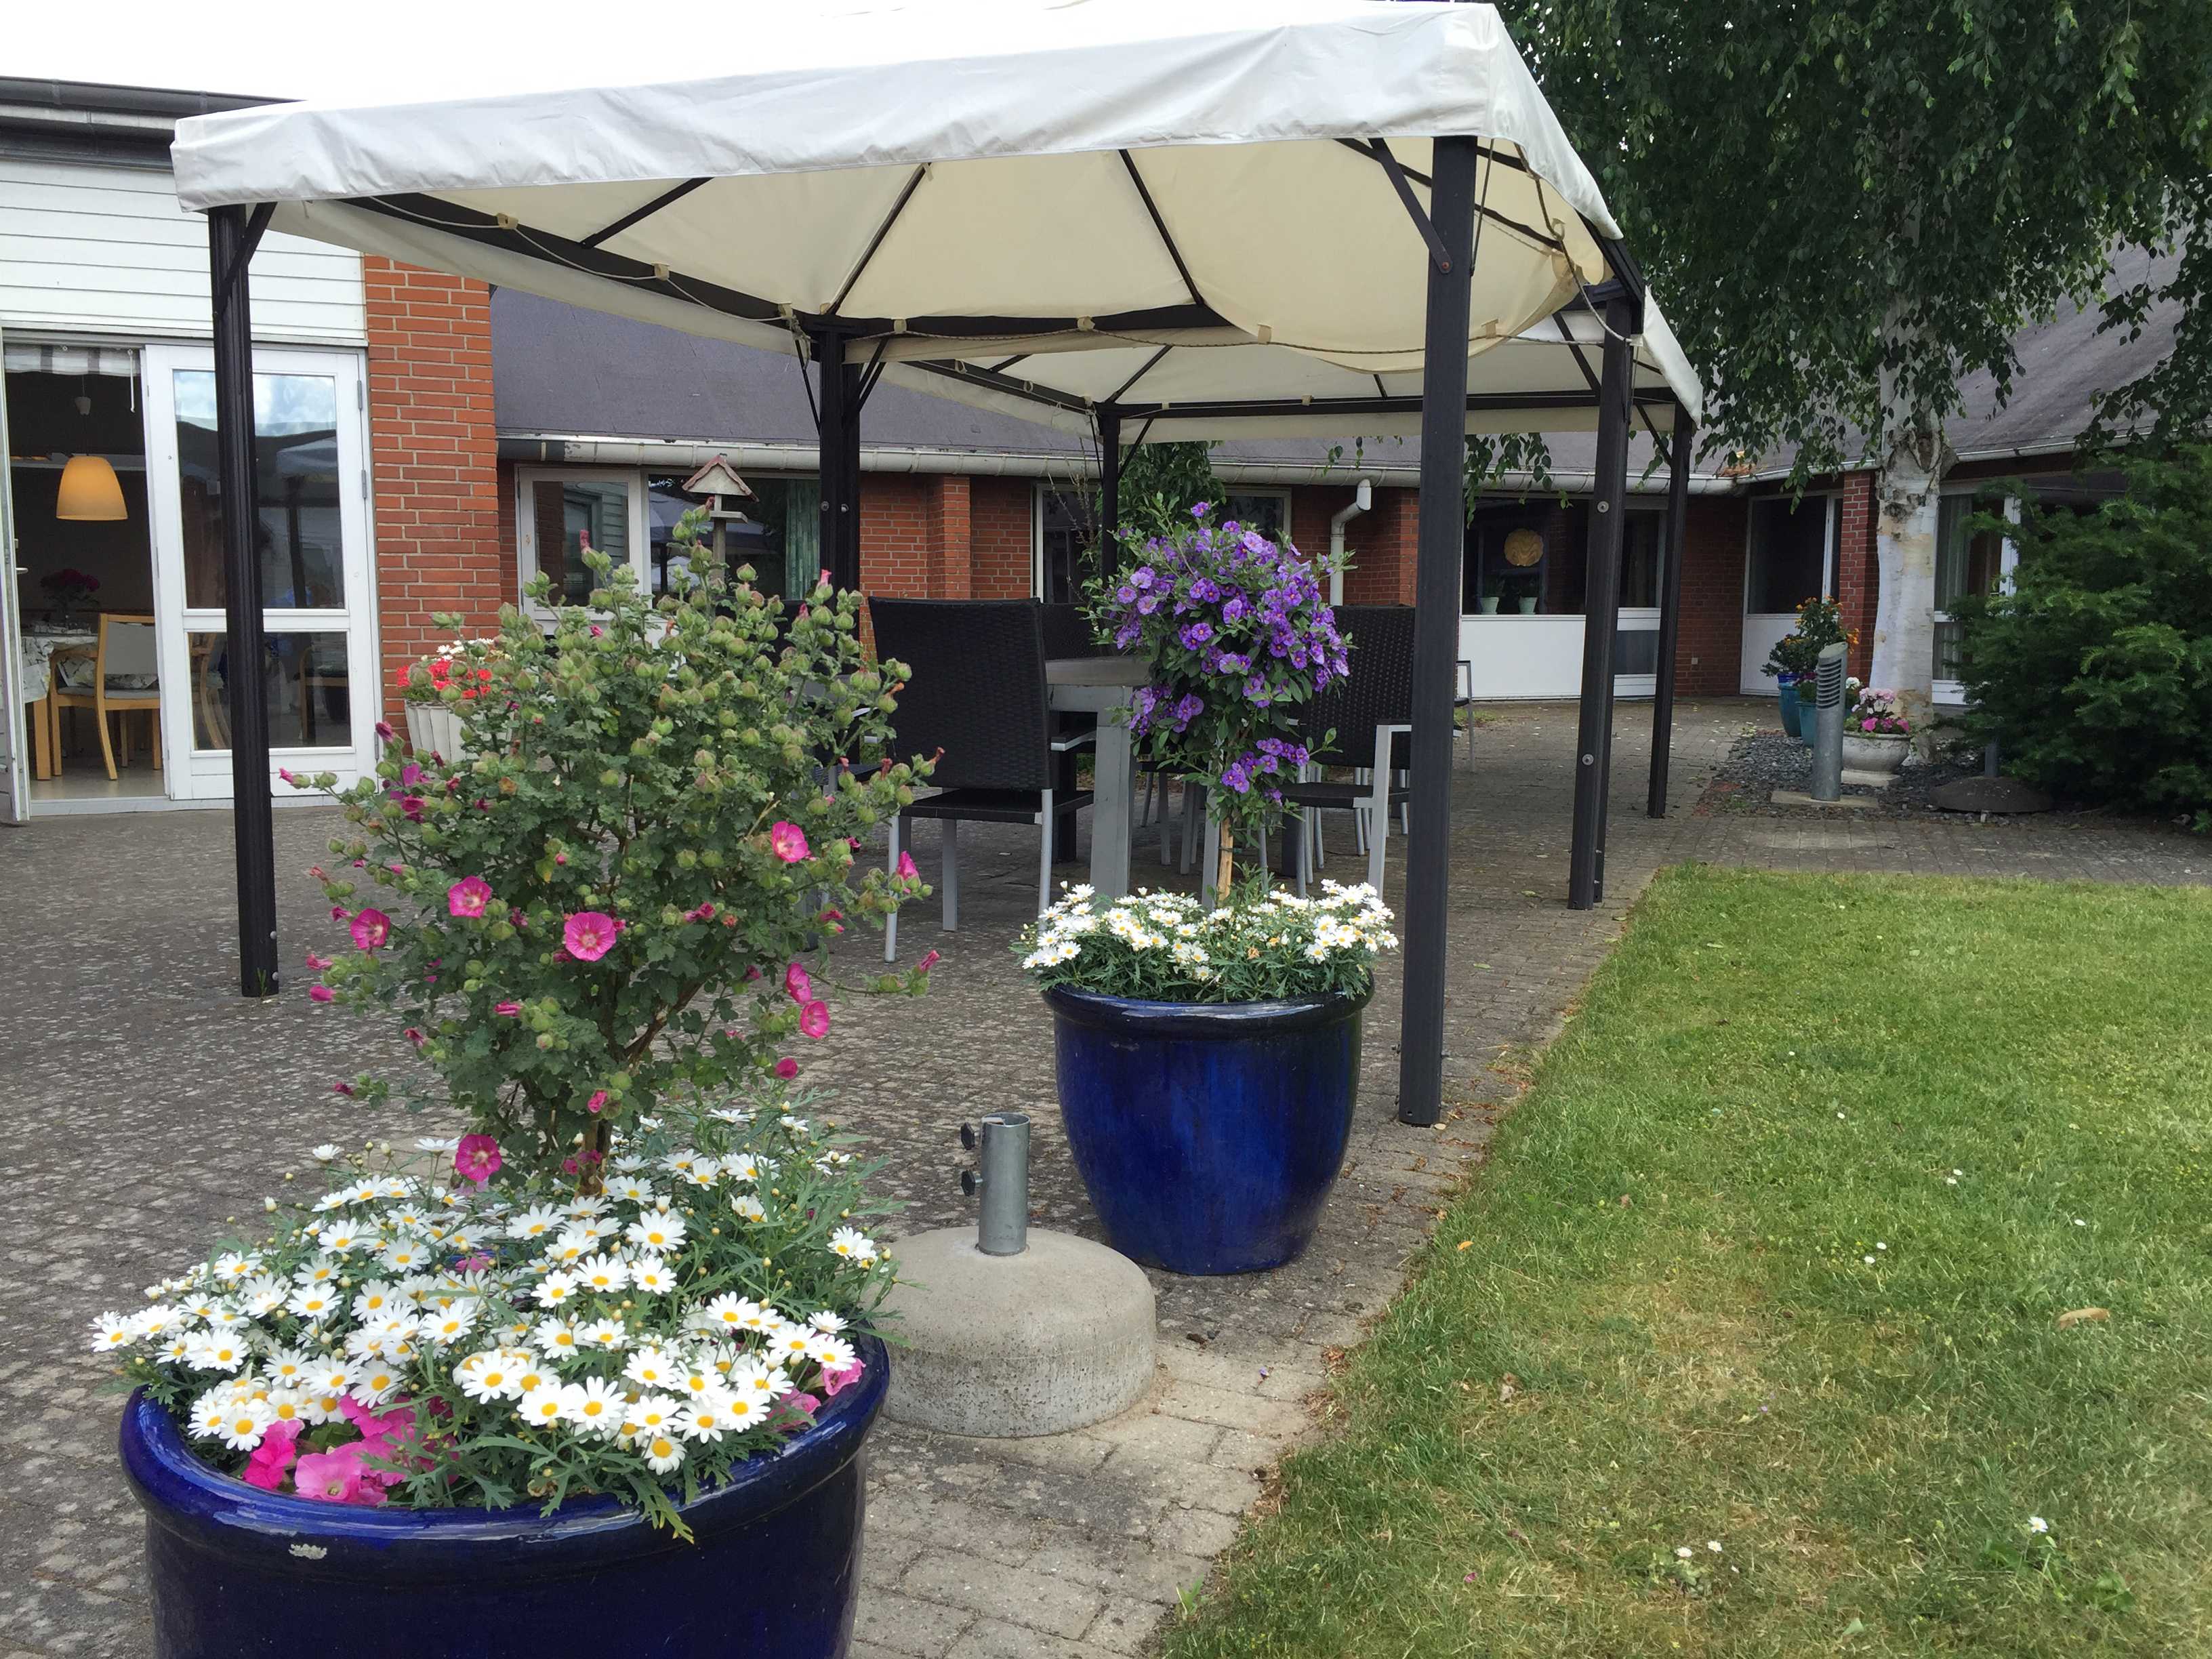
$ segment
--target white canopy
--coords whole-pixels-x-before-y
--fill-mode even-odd
[[[1588,428],[1599,326],[1583,292],[1624,273],[1616,225],[1490,5],[1346,0],[965,0],[829,11],[790,5],[745,9],[630,74],[557,30],[519,30],[478,94],[434,102],[271,105],[180,122],[173,155],[185,205],[276,203],[275,228],[610,312],[763,347],[797,349],[802,330],[837,325],[855,354],[903,384],[1078,431],[1109,401],[1128,413],[1125,440],[1417,430],[1428,258],[1407,195],[1426,212],[1431,139],[1463,134],[1483,139],[1469,350],[1469,430]],[[1635,380],[1647,422],[1700,413],[1700,387],[1654,304],[1645,303]]]

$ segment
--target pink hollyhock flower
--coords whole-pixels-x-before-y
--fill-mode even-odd
[[[799,1027],[803,1034],[811,1039],[819,1039],[826,1035],[830,1024],[830,1012],[825,1004],[817,1000],[807,1002],[801,1012]]]
[[[298,1419],[275,1422],[270,1425],[260,1444],[255,1449],[240,1478],[247,1483],[271,1492],[278,1491],[296,1455],[296,1442],[303,1425]]]
[[[748,966],[744,976],[747,982],[757,981],[763,977],[763,973],[758,964]]]
[[[716,906],[711,902],[704,902],[685,915],[686,921],[704,921],[713,920],[716,914]]]
[[[349,1446],[330,1452],[300,1455],[294,1471],[295,1492],[301,1498],[339,1503],[380,1503],[383,1498],[381,1488],[376,1489],[374,1497],[363,1498],[361,1455],[357,1446]]]
[[[614,946],[621,925],[616,919],[601,912],[589,911],[569,915],[565,921],[562,938],[567,950],[580,961],[599,962]]]
[[[833,1398],[844,1389],[858,1382],[865,1370],[865,1362],[856,1357],[849,1364],[837,1369],[825,1369],[823,1374],[823,1393]]]
[[[318,881],[322,881],[327,879],[327,872],[319,865],[309,866],[307,872],[311,878]]]
[[[306,955],[305,964],[310,970],[318,972],[326,969],[332,965],[331,959],[322,957],[311,951]]]
[[[423,798],[418,795],[408,794],[401,798],[400,805],[404,815],[411,822],[421,822],[425,805]]]
[[[349,1097],[356,1092],[352,1083],[340,1079],[331,1085],[331,1091],[335,1095]]]
[[[455,1170],[463,1178],[480,1186],[503,1166],[501,1151],[495,1137],[477,1133],[462,1138],[456,1151],[454,1164]]]
[[[834,908],[827,908],[817,915],[817,921],[833,934],[841,934],[844,930],[842,911]]]
[[[279,779],[289,786],[295,783],[295,775],[289,769],[281,767],[276,770]]]
[[[394,729],[389,722],[379,720],[374,725],[374,732],[380,741],[388,743],[393,739],[396,734]]]
[[[595,1115],[602,1111],[609,1097],[608,1091],[603,1089],[595,1091],[587,1100],[587,1111]]]
[[[348,920],[349,913],[343,905],[332,905],[331,911],[331,919],[335,921],[343,921]]]
[[[902,850],[896,868],[896,874],[902,878],[912,879],[918,878],[918,869],[911,857],[910,853]]]
[[[313,1003],[325,1004],[333,1001],[335,994],[329,987],[318,983],[310,987],[308,994],[309,999]]]
[[[774,1070],[778,1078],[787,1082],[793,1080],[798,1076],[799,1069],[799,1064],[793,1057],[785,1056],[776,1061]]]
[[[941,955],[936,949],[931,949],[917,962],[917,970],[926,975],[941,960]]]
[[[365,908],[352,918],[349,931],[354,943],[362,951],[374,951],[386,944],[389,939],[392,925],[390,917],[377,908]]]
[[[494,1264],[494,1258],[487,1254],[477,1252],[456,1259],[455,1265],[456,1270],[462,1273],[473,1273],[485,1271]],[[434,1401],[434,1405],[443,1403]]]
[[[449,915],[457,917],[480,917],[485,914],[493,896],[490,886],[481,876],[471,875],[453,884],[448,890]]]
[[[784,986],[787,994],[793,1000],[803,1005],[813,1000],[811,976],[799,963],[793,962],[787,966],[784,980]]]
[[[419,1048],[422,1047],[426,1041],[425,1034],[418,1028],[410,1027],[405,1029],[403,1034],[405,1039],[412,1045]]]
[[[564,1159],[562,1165],[563,1172],[573,1176],[580,1172],[580,1166],[576,1158],[572,1157]]]
[[[521,1006],[516,1002],[509,1000],[497,1003],[495,1007],[495,1014],[504,1017],[517,1017],[522,1012]]]
[[[801,861],[811,856],[811,849],[802,829],[788,821],[780,820],[771,826],[770,836],[772,850],[779,859],[787,863]]]

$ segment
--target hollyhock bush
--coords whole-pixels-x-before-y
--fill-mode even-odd
[[[438,1085],[364,1076],[350,1080],[363,1100],[448,1104],[524,1166],[574,1160],[586,1188],[616,1125],[675,1094],[712,1100],[770,1073],[782,1044],[827,1027],[818,994],[784,995],[787,969],[823,952],[831,915],[882,921],[921,882],[856,865],[851,847],[911,799],[927,762],[856,773],[845,758],[884,750],[901,665],[866,661],[857,636],[858,596],[815,587],[783,638],[781,610],[751,587],[750,569],[724,574],[698,546],[693,568],[709,573],[685,593],[651,600],[601,553],[586,555],[601,583],[586,606],[557,606],[550,635],[526,608],[506,607],[496,641],[466,642],[416,672],[410,687],[459,715],[465,757],[455,761],[387,741],[375,776],[340,790],[329,774],[296,782],[331,793],[349,819],[322,883],[356,949],[337,952],[319,983],[335,1003],[386,1010],[410,1031]],[[861,988],[920,994],[927,976],[920,970],[868,979]]]
[[[376,775],[342,789],[330,773],[292,781],[331,793],[347,820],[321,880],[334,923],[309,1000],[388,1013],[421,1065],[398,1076],[340,1079],[331,1088],[372,1108],[393,1101],[459,1119],[463,1132],[398,1156],[315,1154],[338,1185],[149,1291],[147,1308],[97,1322],[94,1340],[176,1419],[205,1462],[266,1489],[345,1504],[495,1507],[612,1492],[681,1531],[677,1505],[808,1424],[816,1404],[848,1382],[892,1268],[864,1230],[872,1206],[846,1140],[810,1109],[787,1045],[828,1034],[827,989],[921,993],[928,968],[833,985],[823,946],[846,916],[879,922],[921,884],[855,865],[853,847],[912,798],[927,762],[854,770],[844,757],[883,752],[901,665],[867,662],[857,640],[858,596],[817,585],[793,620],[699,545],[700,514],[678,526],[703,580],[655,603],[598,553],[589,606],[556,609],[551,630],[508,606],[496,641],[463,643],[411,675],[409,690],[459,721],[455,756],[407,749],[387,727]]]
[[[1281,784],[1294,780],[1309,757],[1298,728],[1304,704],[1348,670],[1346,642],[1338,633],[1320,574],[1293,545],[1216,516],[1210,503],[1193,507],[1188,528],[1148,539],[1103,592],[1097,614],[1118,649],[1141,653],[1152,665],[1152,684],[1137,692],[1130,722],[1132,735],[1154,765],[1207,781],[1225,831],[1224,866],[1231,846],[1255,846],[1263,830],[1281,815]]]

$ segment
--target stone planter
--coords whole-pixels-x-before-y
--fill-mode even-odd
[[[1266,1270],[1295,1259],[1310,1241],[1343,1160],[1357,1094],[1364,997],[1320,996],[1265,1003],[1191,1004],[1136,1000],[1056,987],[1043,993],[1055,1016],[1058,1092],[1071,1154],[1114,1246],[1139,1262],[1182,1273],[1216,1274]]]
[[[125,1474],[145,1512],[156,1659],[276,1659],[337,1651],[372,1659],[440,1654],[477,1659],[602,1659],[613,1655],[697,1656],[703,1659],[838,1659],[847,1652],[854,1612],[864,1499],[862,1447],[888,1389],[888,1361],[881,1343],[862,1338],[863,1377],[821,1407],[816,1423],[779,1452],[738,1465],[731,1482],[679,1508],[695,1538],[687,1543],[608,1497],[580,1498],[548,1517],[530,1503],[509,1510],[361,1508],[270,1493],[212,1470],[193,1455],[168,1412],[140,1393],[125,1406],[119,1441]]]
[[[1911,745],[1911,737],[1902,734],[1883,735],[1853,733],[1847,726],[1842,739],[1842,764],[1848,770],[1890,775],[1899,770]]]

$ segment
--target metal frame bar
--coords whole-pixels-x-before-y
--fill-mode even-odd
[[[595,248],[711,181],[709,177],[698,177],[685,180],[595,232],[581,239],[582,246]]]
[[[1654,698],[1652,750],[1647,804],[1648,817],[1662,819],[1667,814],[1683,564],[1686,557],[1688,484],[1695,435],[1686,412],[1677,408],[1670,447],[1667,542],[1661,596],[1660,635]]]
[[[1431,177],[1397,161],[1393,154],[1386,162],[1370,145],[1388,143],[1383,140],[1364,141],[1341,137],[1334,141],[1356,153],[1395,169],[1402,179],[1431,189],[1433,196],[1434,186]],[[1564,253],[1564,244],[1559,238],[1489,208],[1485,204],[1477,207],[1478,218],[1498,223],[1547,249]],[[1479,148],[1480,155],[1491,162],[1527,173],[1530,172],[1525,162],[1486,146]]]
[[[1570,858],[1569,907],[1578,911],[1591,908],[1603,896],[1603,865],[1613,714],[1613,665],[1629,430],[1630,315],[1632,301],[1625,289],[1606,301],[1607,334],[1604,348],[1585,586],[1585,637],[1579,708],[1576,782]]]
[[[1100,454],[1100,509],[1099,539],[1101,576],[1111,577],[1118,566],[1120,550],[1118,538],[1121,463],[1121,412],[1110,405],[1103,405],[1095,412]]]
[[[916,166],[826,310],[826,314],[836,315],[929,170],[927,162]]]
[[[254,413],[251,300],[246,269],[274,207],[264,204],[216,207],[208,214],[217,437],[218,483],[223,501],[222,533],[226,580],[227,678],[234,808],[234,836],[239,921],[240,994],[251,998],[272,997],[280,992],[267,706],[259,668],[264,652],[262,585],[257,544],[258,487]]]
[[[1366,152],[1380,163],[1401,201],[1428,247],[1432,264],[1441,272],[1452,270],[1451,258],[1430,216],[1415,198],[1407,173],[1384,139],[1370,139],[1364,147]]]
[[[1164,223],[1164,219],[1129,150],[1125,148],[1118,152],[1126,171],[1139,197],[1164,250],[1169,255],[1194,305],[1205,305],[1204,301],[1177,245]]]
[[[1399,1120],[1417,1126],[1434,1125],[1441,1115],[1447,957],[1454,697],[1465,524],[1464,422],[1478,145],[1473,137],[1440,137],[1435,141],[1434,228],[1443,246],[1445,262],[1429,270],[1425,338],[1414,656],[1412,803],[1407,854]]]

